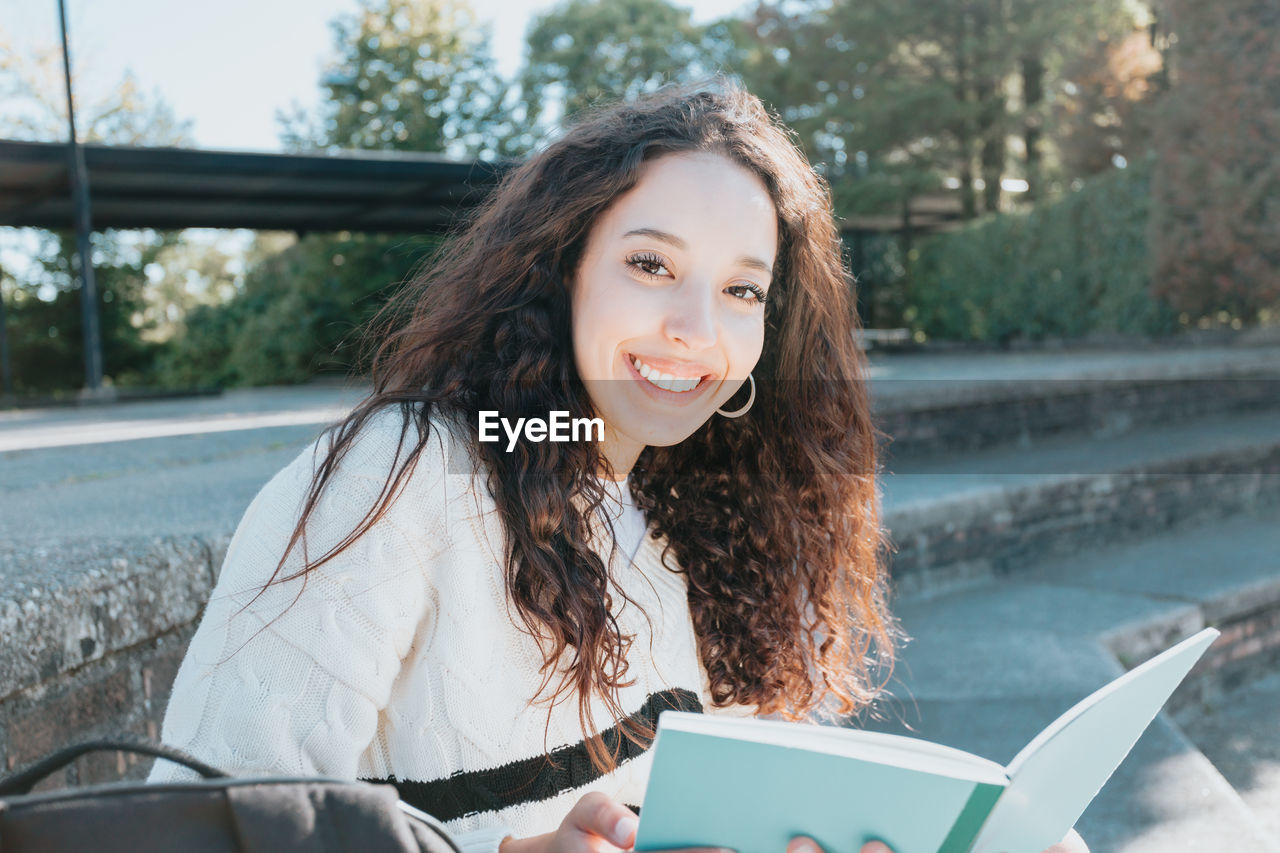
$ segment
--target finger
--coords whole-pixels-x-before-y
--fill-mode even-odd
[[[638,819],[634,812],[600,792],[591,792],[582,797],[567,815],[566,820],[573,829],[586,834],[605,838],[615,845],[624,849],[632,847],[638,823]]]
[[[864,845],[861,849],[860,853],[893,853],[892,849],[884,843],[879,841],[873,841]]]
[[[1073,829],[1062,842],[1057,843],[1046,849],[1043,853],[1089,853],[1089,849],[1080,836]]]
[[[1073,828],[1067,834],[1061,842],[1057,846],[1062,848],[1063,853],[1090,853],[1088,846],[1078,832]]]

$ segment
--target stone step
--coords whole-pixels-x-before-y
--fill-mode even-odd
[[[1262,675],[1280,670],[1280,509],[1274,507],[1219,523],[1185,528],[1137,543],[1100,548],[1030,566],[1002,581],[932,594],[899,597],[894,608],[912,641],[904,649],[890,687],[896,696],[880,706],[881,719],[860,723],[870,729],[922,737],[1007,763],[1032,737],[1075,703],[1132,666],[1206,625],[1219,627],[1223,634],[1166,707],[1182,716],[1224,695],[1225,685],[1257,682]],[[1094,852],[1147,853],[1174,850],[1280,851],[1280,835],[1263,814],[1280,814],[1274,784],[1234,781],[1251,799],[1243,798],[1166,713],[1160,715],[1077,825]],[[1274,748],[1280,748],[1280,730],[1259,704],[1252,720]],[[1218,755],[1233,745],[1229,728],[1223,723]],[[1275,694],[1260,689],[1258,703]]]
[[[1280,408],[1280,348],[1238,350],[1107,354],[1058,356],[1047,354],[969,356],[959,359],[896,357],[872,363],[871,401],[877,424],[887,438],[883,453],[891,462],[926,454],[965,452],[1003,446],[1029,447],[1064,435],[1106,438],[1153,425],[1166,425],[1218,414]]]
[[[1188,523],[1227,516],[1280,501],[1280,409],[1236,414],[1143,430],[1103,440],[1062,437],[1029,449],[1008,448],[904,461],[886,470],[884,482],[884,520],[896,547],[891,566],[904,595],[985,580],[1027,567],[1051,556],[1147,535]]]

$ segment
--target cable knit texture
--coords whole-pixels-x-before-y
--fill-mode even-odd
[[[208,605],[175,680],[162,731],[162,740],[230,772],[382,780],[395,782],[405,800],[441,818],[469,851],[494,850],[506,831],[521,837],[552,831],[582,794],[597,789],[626,804],[641,806],[651,758],[641,749],[604,776],[585,765],[576,695],[549,709],[545,696],[532,703],[541,681],[542,651],[508,604],[503,575],[504,536],[494,503],[473,470],[463,426],[435,417],[428,443],[389,511],[355,543],[304,578],[263,587],[283,552],[328,439],[321,437],[267,483],[253,500],[236,530]],[[644,609],[619,603],[615,614],[623,631],[637,635],[629,660],[633,684],[620,692],[621,705],[632,716],[654,715],[664,707],[709,708],[706,673],[699,662],[683,577],[661,561],[662,542],[645,536],[633,562],[616,555],[610,563],[611,579]],[[371,417],[326,488],[307,526],[307,555],[315,560],[343,540],[375,505],[394,466],[402,423],[398,406]],[[179,781],[195,775],[166,761],[157,761],[149,782]],[[295,546],[279,576],[286,577],[302,568],[301,546]],[[591,707],[601,730],[615,722],[598,698]],[[401,459],[417,436],[411,425]]]

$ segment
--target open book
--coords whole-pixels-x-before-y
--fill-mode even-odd
[[[745,853],[779,853],[794,835],[809,835],[829,853],[856,853],[867,840],[883,840],[898,853],[1038,853],[1063,838],[1219,632],[1209,627],[1116,679],[1067,711],[1027,745],[1007,767],[959,750],[908,737],[817,725],[665,711],[661,716],[635,849],[656,850],[700,846],[724,846]]]

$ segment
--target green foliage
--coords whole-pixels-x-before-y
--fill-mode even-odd
[[[159,361],[158,376],[163,383],[174,385],[262,385],[300,383],[319,373],[344,373],[368,369],[361,357],[359,333],[385,301],[391,290],[407,278],[441,242],[435,237],[397,237],[345,234],[310,236],[255,265],[246,275],[243,291],[226,306],[197,308],[188,315],[185,335],[175,341]]]
[[[1075,338],[1096,334],[1157,335],[1169,333],[1177,327],[1176,312],[1150,295],[1149,255],[1146,234],[1151,163],[1141,161],[1126,169],[1092,179],[1078,191],[1024,214],[1000,214],[958,231],[934,236],[922,241],[910,275],[907,317],[929,337],[1006,343],[1016,339]]]
[[[692,23],[689,9],[661,0],[621,0],[607,3],[596,0],[569,0],[535,18],[527,35],[528,55],[519,80],[528,115],[536,120],[549,110],[553,125],[560,116],[570,116],[597,102],[632,99],[667,82],[702,78],[716,71],[729,48],[724,27],[701,27]]]
[[[508,91],[497,74],[486,28],[479,27],[466,0],[363,0],[358,14],[340,17],[333,23],[334,55],[320,83],[328,94],[317,116],[281,116],[285,147],[295,149],[340,149],[444,152],[457,156],[489,157],[513,153],[515,130],[502,105]]]
[[[74,390],[84,385],[83,320],[79,288],[72,278],[73,234],[56,232],[47,234],[39,262],[41,273],[39,279],[19,281],[6,287],[7,330],[14,390],[19,395]],[[96,235],[93,241],[104,376],[113,384],[121,387],[144,384],[159,348],[141,339],[145,276],[143,271],[159,244],[146,245],[137,254],[123,247],[115,234]],[[54,290],[53,299],[45,300],[36,295],[43,285]]]
[[[1065,76],[1083,69],[1082,57],[1094,58],[1100,37],[1113,41],[1133,30],[1134,22],[1120,0],[980,0],[960,4],[921,0],[800,0],[785,4],[760,4],[748,18],[732,25],[739,46],[734,65],[750,89],[770,103],[799,134],[811,159],[818,163],[832,187],[837,212],[844,217],[900,215],[906,203],[923,195],[957,195],[964,217],[1004,209],[1001,177],[1021,176],[1038,194],[1050,177],[1071,179],[1045,167],[1043,148],[1052,153],[1058,130],[1052,119],[1066,109],[1097,134],[1116,132],[1110,101],[1083,102],[1068,93],[1079,90]],[[1005,147],[1010,136],[1019,136],[1030,153],[1017,160]],[[943,181],[959,188],[943,194]],[[1059,113],[1046,106],[1052,99]]]

